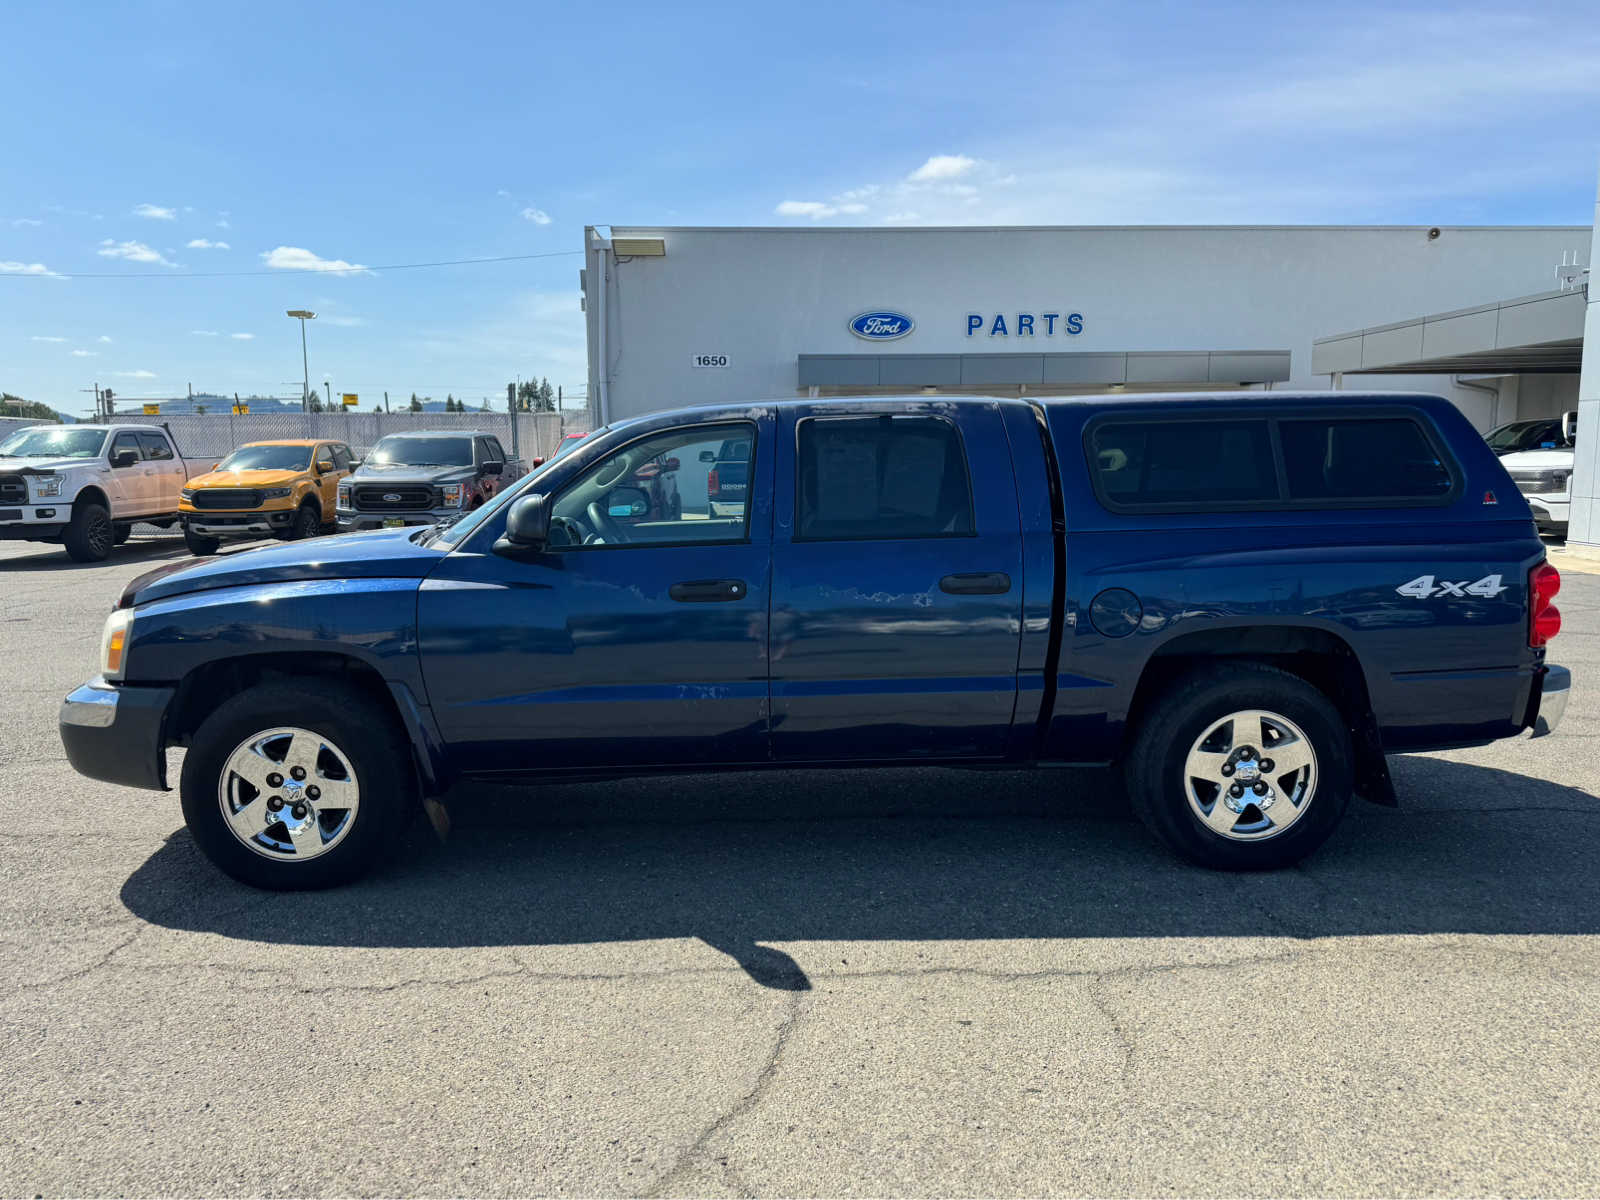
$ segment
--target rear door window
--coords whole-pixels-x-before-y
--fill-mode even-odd
[[[1278,490],[1268,421],[1264,419],[1107,421],[1094,426],[1089,437],[1089,461],[1096,488],[1105,502],[1114,508],[1233,506],[1277,501]]]
[[[1438,501],[1449,497],[1455,488],[1451,471],[1419,424],[1409,417],[1286,419],[1278,421],[1287,484],[1290,501]]]
[[[884,416],[803,419],[798,428],[796,530],[797,540],[891,539],[970,536],[974,531],[972,491],[964,448],[957,427],[940,417]]]

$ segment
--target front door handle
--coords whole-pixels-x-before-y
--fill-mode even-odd
[[[668,589],[670,598],[675,601],[688,603],[699,602],[724,602],[742,599],[747,595],[747,584],[742,580],[730,579],[684,581],[673,584]]]
[[[956,573],[943,577],[940,582],[940,589],[947,594],[958,595],[979,595],[1006,594],[1011,588],[1011,580],[1008,574],[1001,572]]]

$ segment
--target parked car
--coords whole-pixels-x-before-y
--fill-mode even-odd
[[[1498,456],[1529,450],[1559,448],[1570,443],[1563,433],[1565,417],[1551,417],[1517,421],[1498,426],[1485,435],[1486,442]],[[1575,413],[1568,413],[1567,417],[1575,418]]]
[[[104,561],[129,535],[136,522],[169,527],[179,519],[180,491],[191,478],[213,470],[216,458],[184,458],[164,427],[138,424],[88,425],[36,425],[20,429],[0,441],[0,539],[60,543],[72,559],[82,562]]]
[[[1547,660],[1559,583],[1521,496],[1467,418],[1440,396],[1263,393],[1057,399],[815,400],[687,410],[620,422],[592,435],[591,444],[451,525],[278,547],[149,574],[130,583],[104,627],[97,677],[64,699],[59,728],[73,767],[94,779],[164,789],[167,747],[184,746],[181,805],[196,843],[224,872],[264,888],[316,887],[351,880],[386,854],[419,804],[460,780],[544,780],[634,773],[919,764],[973,767],[1121,763],[1135,812],[1173,851],[1214,868],[1265,868],[1299,861],[1330,836],[1352,796],[1396,804],[1384,754],[1469,746],[1558,725],[1571,675]],[[742,444],[749,482],[740,511],[654,518],[636,469],[661,457],[734,456]]]
[[[1541,533],[1565,537],[1569,526],[1571,477],[1575,468],[1575,442],[1577,431],[1577,412],[1569,411],[1560,418],[1532,423],[1534,428],[1521,431],[1515,439],[1516,449],[1501,453],[1501,462],[1528,503]],[[1507,444],[1504,426],[1488,435],[1493,448],[1496,435],[1501,434],[1499,445]]]
[[[336,485],[354,469],[354,456],[344,442],[312,439],[251,442],[234,450],[219,463],[215,471],[191,479],[181,493],[180,516],[188,549],[195,555],[214,555],[224,537],[269,535],[282,540],[296,540],[335,528]]]
[[[714,517],[732,515],[743,510],[747,496],[750,449],[747,438],[726,439],[716,451],[702,451],[701,461],[710,464],[707,480],[708,504],[709,514]]]
[[[528,473],[524,461],[507,457],[497,436],[479,431],[420,431],[387,435],[372,448],[354,474],[340,484],[337,495],[338,524],[341,531],[439,524],[482,505],[499,491]]]

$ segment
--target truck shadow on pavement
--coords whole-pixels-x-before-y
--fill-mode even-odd
[[[1428,934],[1595,934],[1600,925],[1600,800],[1578,789],[1485,767],[1420,757],[1393,760],[1407,806],[1393,811],[1357,801],[1331,843],[1300,868],[1261,874],[1221,874],[1192,867],[1168,856],[1127,813],[1107,771],[977,773],[933,770],[702,776],[520,790],[483,788],[452,798],[453,835],[442,847],[420,822],[398,862],[351,888],[324,893],[274,894],[254,892],[216,873],[180,829],[126,881],[120,896],[132,914],[155,925],[270,943],[367,947],[535,946],[696,937],[734,958],[755,982],[770,988],[805,991],[812,985],[798,962],[770,943],[822,941],[1172,937],[1293,937]]]

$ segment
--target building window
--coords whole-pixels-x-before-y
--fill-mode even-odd
[[[801,421],[798,432],[796,540],[899,539],[972,535],[974,530],[973,507],[969,474],[959,432],[953,424],[941,418],[901,416],[811,418]]]

